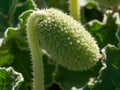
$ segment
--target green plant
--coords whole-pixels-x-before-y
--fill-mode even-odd
[[[42,56],[40,47],[41,47],[47,51],[51,56],[52,59],[55,60],[56,63],[68,68],[69,69],[77,71],[80,70],[80,71],[89,69],[90,68],[94,66],[98,60],[99,56],[99,49],[95,41],[87,31],[86,32],[83,26],[82,26],[76,21],[62,12],[58,10],[51,8],[53,9],[48,9],[44,10],[36,11],[31,14],[28,19],[27,26],[27,34],[28,40],[30,47],[31,53],[33,60],[33,64],[34,82],[34,89],[36,90],[40,90],[38,89],[44,90],[44,78],[43,71]]]
[[[109,7],[115,6],[119,6],[120,4],[120,0],[93,0],[95,1],[102,5]]]
[[[40,46],[40,53],[39,48],[37,54],[40,58],[37,65],[41,59],[43,66],[40,67],[44,69],[42,72],[44,80],[41,82],[37,79],[39,83],[43,83],[42,84],[43,89],[48,90],[120,90],[120,32],[119,28],[120,22],[119,23],[120,17],[120,9],[115,6],[108,6],[102,5],[104,4],[99,5],[91,0],[85,0],[90,2],[82,3],[85,1],[81,0],[79,7],[82,15],[79,16],[80,20],[74,21],[75,17],[70,12],[70,0],[13,0],[1,0],[0,3],[0,90],[33,90],[33,81],[36,80],[32,78],[36,75],[34,75],[33,68],[33,61],[31,60],[30,49],[28,43],[28,39],[26,33],[26,25],[28,20],[35,12],[39,12],[43,11],[48,14],[45,16],[56,19],[54,24],[52,25],[53,22],[48,20],[44,17],[40,18],[43,20],[38,21],[38,25],[35,30],[37,35],[36,36],[38,40],[38,48]],[[72,69],[70,64],[59,63],[63,61],[61,56],[65,56],[71,59],[69,60],[64,59],[64,61],[72,61],[72,57],[75,60],[77,55],[82,56],[85,54],[80,55],[80,53],[72,53],[75,52],[79,52],[78,42],[71,45],[71,41],[81,40],[81,38],[77,38],[79,34],[74,32],[76,32],[81,28],[86,32],[93,36],[99,47],[101,53],[99,60],[95,61],[96,63],[88,69],[84,70],[80,66],[81,71],[75,68],[81,65],[77,61],[83,61],[80,59],[76,60],[76,64]],[[63,29],[63,32],[55,32],[55,30],[62,30],[61,27],[65,26],[70,28]],[[54,52],[57,49],[56,45],[60,45],[58,49],[61,52],[56,55]],[[86,35],[82,35],[86,41],[88,40],[87,33]],[[54,17],[57,16],[58,15],[54,13],[60,12],[59,13],[60,18]],[[62,43],[53,44],[46,44],[49,43],[54,43],[58,41]],[[74,31],[72,28],[76,29],[76,22],[79,28]],[[80,10],[73,8],[71,10],[78,15],[74,10]],[[62,19],[64,18],[60,17],[63,15],[68,18]],[[84,17],[84,21],[81,26],[81,22]],[[47,30],[51,30],[49,34],[47,34]],[[63,36],[66,37],[63,43]],[[36,68],[37,72],[41,69]],[[46,7],[51,9],[42,9]],[[87,63],[89,67],[92,64]],[[62,37],[56,39],[55,37],[59,37],[60,36]],[[62,48],[62,46],[66,46],[67,47]],[[68,52],[67,50],[72,51],[73,52]],[[44,26],[49,27],[46,29]],[[44,21],[46,21],[52,22],[50,23]],[[47,38],[51,36],[53,38]],[[67,37],[71,37],[71,39],[67,38]],[[90,59],[86,61],[93,60],[89,58]],[[37,3],[35,5],[34,1]],[[48,13],[51,11],[53,13]],[[34,23],[30,26],[32,27]],[[90,43],[89,41],[85,43]],[[39,52],[41,56],[38,55]],[[114,13],[114,9],[116,9]],[[40,9],[39,11],[38,6]],[[70,18],[69,21],[68,17]],[[69,47],[67,46],[72,45]],[[75,46],[74,48],[71,47]],[[37,76],[40,77],[40,75]],[[48,23],[44,24],[43,23]],[[84,57],[87,58],[89,57]],[[59,25],[59,29],[58,28]]]

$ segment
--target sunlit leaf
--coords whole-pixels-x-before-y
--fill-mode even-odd
[[[24,78],[23,80],[22,74],[15,71],[13,71],[15,70],[11,67],[7,68],[0,68],[0,90],[18,90],[18,89],[20,85],[22,81],[23,83]]]

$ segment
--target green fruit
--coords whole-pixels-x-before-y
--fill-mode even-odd
[[[120,0],[93,0],[95,1],[102,5],[109,7],[112,6],[116,6],[120,5]]]
[[[69,68],[67,69],[79,71],[86,70],[94,66],[96,63],[98,59],[99,53],[99,49],[96,43],[96,42],[92,36],[85,30],[83,26],[82,26],[76,21],[71,17],[56,9],[50,8],[52,9],[47,9],[40,11],[35,12],[41,15],[41,17],[37,23],[37,31],[39,40],[41,47],[47,51],[51,56],[52,59],[56,61],[55,62],[63,66]]]

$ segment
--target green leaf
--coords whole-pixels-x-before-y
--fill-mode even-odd
[[[67,69],[60,66],[59,66],[54,74],[54,79],[55,83],[57,83],[60,87],[62,90],[70,90],[74,87],[78,88],[82,88],[91,78],[96,78],[97,77],[99,73],[98,73],[102,65],[101,62],[98,62],[96,66],[89,70],[80,72],[81,71],[77,72],[73,71]]]
[[[32,84],[32,67],[30,55],[30,50],[29,52],[28,45],[25,31],[26,27],[25,24],[29,15],[34,11],[31,10],[29,11],[23,12],[25,13],[20,16],[21,23],[20,21],[19,27],[14,28],[10,27],[9,27],[5,33],[5,37],[3,41],[2,47],[6,47],[12,55],[14,58],[11,64],[9,65],[11,66],[18,71],[22,73],[23,77],[25,78],[23,83],[22,84],[20,88],[20,90],[28,90],[28,88],[31,88]]]
[[[0,37],[4,37],[2,36],[4,35],[5,38],[1,38],[0,41],[0,66],[11,66],[16,70],[22,73],[25,80],[22,84],[20,88],[20,90],[28,90],[32,85],[32,67],[30,56],[30,51],[29,53],[28,47],[26,35],[26,31],[25,31],[27,19],[30,14],[32,11],[33,10],[37,8],[32,0],[3,0],[5,1],[0,1],[0,11],[3,16],[3,17],[0,16],[0,27],[5,27],[5,28],[0,28]],[[16,26],[17,24],[19,25],[17,26],[19,27],[14,28],[9,26]],[[18,24],[18,17],[19,17],[21,23]],[[25,13],[20,16],[20,18],[19,15],[24,12]],[[4,20],[6,21],[4,24],[2,20]],[[33,9],[29,11],[28,11],[25,10],[29,10],[27,9]],[[9,19],[3,18],[5,16]],[[6,26],[6,23],[8,23],[10,24]],[[5,30],[7,27],[7,30],[5,31]],[[27,11],[26,12],[25,12],[23,11]],[[5,32],[5,34],[2,33],[4,33]],[[10,88],[9,90],[11,90]]]
[[[70,0],[45,0],[47,3],[48,8],[52,7],[60,9],[68,13],[69,11],[69,6],[68,1]]]
[[[119,42],[118,45],[120,48],[120,27],[119,25],[118,30],[116,33],[116,36]]]
[[[46,8],[47,7],[47,3],[46,0],[34,0],[34,1],[38,8]]]
[[[3,37],[4,34],[3,34],[8,27],[12,26],[16,26],[18,23],[18,18],[21,13],[27,10],[36,8],[36,7],[32,0],[3,0],[5,1],[0,0],[0,37]]]
[[[108,45],[107,49],[106,47],[107,60],[108,58],[110,62],[114,68],[120,70],[120,49],[117,49],[116,47]]]
[[[16,0],[18,1],[16,5],[14,6],[16,7],[13,14],[12,13],[11,21],[13,25],[11,26],[16,26],[18,24],[19,20],[19,18],[18,17],[24,12],[31,9],[34,10],[36,9],[36,6],[34,2],[32,1],[34,0],[26,0],[22,1],[20,0]]]
[[[118,42],[118,41],[115,34],[117,32],[118,28],[118,23],[117,22],[119,18],[119,16],[114,14],[114,16],[111,12],[107,12],[104,17],[104,18],[103,22],[100,22],[96,20],[91,21],[91,22],[86,25],[87,30],[95,37],[100,48],[102,48],[108,44],[112,44],[117,46]]]
[[[7,68],[0,68],[0,90],[18,90],[19,85],[20,87],[21,82],[23,82],[24,78],[23,80],[22,74],[15,71],[13,71],[15,70],[11,67]]]
[[[56,65],[54,65],[51,61],[51,60],[48,56],[44,55],[43,55],[44,69],[44,73],[45,83],[45,87],[48,88],[53,84],[53,78],[54,76],[53,75],[56,69]]]
[[[103,14],[98,8],[95,4],[96,3],[90,2],[85,6],[83,7],[84,11],[84,16],[86,20],[86,23],[85,24],[93,20],[97,20],[102,21],[103,17]]]
[[[9,49],[4,47],[0,47],[0,66],[7,66],[11,65],[12,61],[13,63],[14,56],[11,54]]]
[[[100,71],[100,73],[98,77],[93,83],[89,84],[88,85],[84,90],[119,90],[120,86],[120,49],[116,47],[113,45],[108,45],[103,49],[105,54],[106,54],[106,58],[104,62],[103,60],[103,64],[104,66]]]

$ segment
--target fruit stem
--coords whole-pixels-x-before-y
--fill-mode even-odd
[[[27,28],[27,34],[28,42],[30,47],[33,63],[33,78],[34,76],[33,83],[33,90],[44,90],[44,73],[43,68],[42,55],[41,50],[40,48],[38,39],[36,30],[36,26],[38,22],[40,15],[39,17],[39,13],[33,13],[28,17]]]

